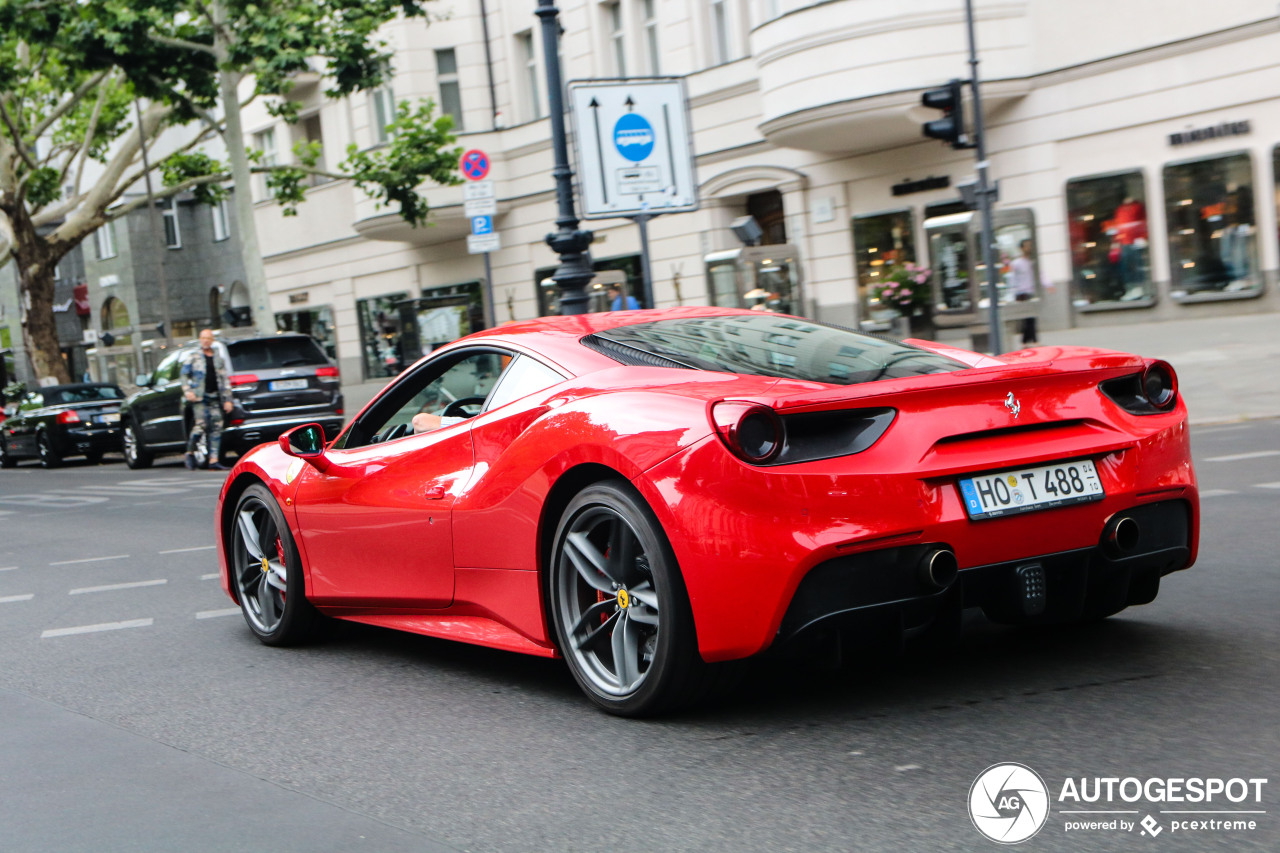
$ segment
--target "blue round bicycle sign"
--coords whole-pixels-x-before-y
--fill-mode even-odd
[[[627,112],[616,122],[613,133],[615,147],[623,157],[634,162],[643,161],[651,154],[655,143],[655,135],[649,122],[637,113]]]

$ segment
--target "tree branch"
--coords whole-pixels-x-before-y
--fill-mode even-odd
[[[73,187],[73,195],[78,196],[80,192],[81,182],[88,157],[88,151],[96,134],[101,115],[107,96],[107,88],[103,87],[99,92],[98,98],[88,123],[84,139],[77,154],[72,161],[79,160]]]
[[[15,150],[30,169],[35,170],[38,166],[33,161],[22,141],[19,129],[15,125],[4,103],[4,99],[0,98],[0,118],[10,133]]]
[[[159,44],[181,49],[202,52],[216,57],[216,51],[212,46],[160,34],[154,33],[149,33],[147,38]]]
[[[103,70],[85,80],[75,91],[49,113],[32,131],[32,139],[39,139],[59,119],[81,101],[86,94],[100,83],[108,76],[109,72]]]

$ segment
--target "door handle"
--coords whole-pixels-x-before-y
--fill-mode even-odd
[[[431,486],[425,492],[424,497],[428,500],[439,500],[445,498],[446,489],[442,486]]]

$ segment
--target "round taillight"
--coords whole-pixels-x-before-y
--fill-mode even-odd
[[[1141,381],[1143,395],[1152,406],[1158,409],[1167,410],[1173,407],[1177,398],[1177,379],[1174,370],[1167,362],[1157,361],[1150,364],[1142,374]]]
[[[734,455],[750,464],[763,464],[775,458],[781,450],[784,442],[784,429],[781,420],[773,410],[763,405],[731,401],[724,401],[713,405],[713,418],[717,431],[725,444]]]

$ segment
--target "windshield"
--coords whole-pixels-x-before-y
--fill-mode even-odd
[[[42,389],[45,405],[75,404],[96,402],[122,399],[123,394],[118,387],[110,385],[53,388]]]
[[[249,340],[227,343],[232,369],[238,371],[249,371],[298,366],[321,366],[329,363],[325,354],[312,338],[296,336]]]
[[[898,342],[785,316],[764,314],[674,319],[619,327],[596,333],[592,338],[619,346],[596,347],[623,363],[644,363],[643,355],[654,356],[696,369],[847,385],[965,369],[966,364]]]

